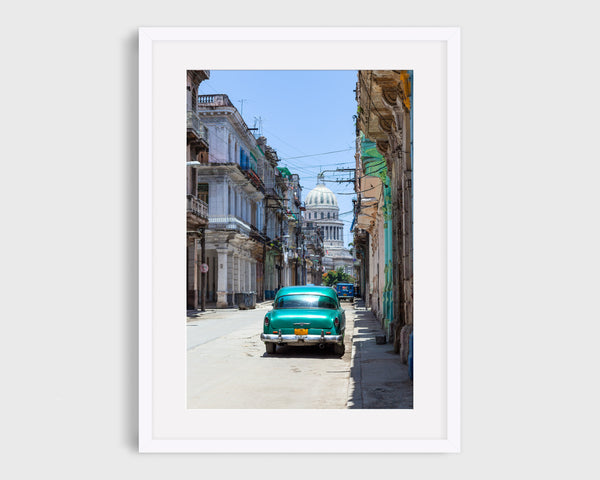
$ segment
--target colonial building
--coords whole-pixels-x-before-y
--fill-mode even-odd
[[[368,291],[370,303],[393,340],[395,351],[400,353],[403,361],[407,361],[410,334],[413,329],[413,259],[412,230],[413,202],[412,187],[413,165],[412,122],[412,71],[373,70],[358,72],[357,93],[358,110],[357,121],[357,172],[354,238],[357,255],[361,258],[361,281]]]
[[[264,220],[263,200],[265,189],[259,174],[259,168],[265,161],[264,154],[259,151],[255,139],[237,110],[226,95],[200,95],[198,99],[198,115],[207,128],[210,148],[206,161],[197,168],[198,191],[208,206],[209,223],[206,232],[206,262],[208,266],[207,285],[207,300],[220,308],[231,306],[252,306],[256,301],[256,292],[262,288],[262,260],[263,240],[260,234]]]
[[[208,209],[208,225],[206,231],[207,301],[216,304],[217,308],[237,306],[241,308],[253,308],[258,301],[271,297],[282,282],[282,265],[284,261],[284,249],[282,240],[287,220],[284,204],[286,184],[277,167],[278,159],[275,150],[268,146],[265,137],[255,137],[226,94],[213,95],[199,95],[197,112],[208,133],[208,142],[211,146],[207,154],[195,168],[197,187],[200,198],[206,202]]]
[[[263,299],[272,299],[279,288],[286,285],[284,275],[285,252],[284,237],[287,231],[287,217],[285,203],[285,199],[287,187],[285,180],[277,167],[279,161],[276,151],[267,145],[265,137],[258,137],[258,143],[266,158],[265,169],[260,173],[265,183],[265,193],[264,204],[265,218],[263,235],[265,239],[265,246],[262,257],[264,261],[263,267],[264,277]]]
[[[322,285],[322,276],[324,272],[323,261],[324,252],[323,243],[323,236],[320,227],[313,225],[309,228],[305,221],[302,228],[302,240],[304,244],[302,255],[305,266],[305,284]]]
[[[201,122],[197,114],[197,93],[199,84],[210,77],[209,71],[196,71],[192,70],[187,72],[187,153],[186,157],[187,179],[187,214],[186,231],[187,243],[186,247],[187,269],[187,309],[204,309],[205,303],[206,281],[205,276],[202,272],[205,236],[205,231],[208,224],[208,211],[207,204],[199,198],[198,185],[195,167],[205,161],[209,147],[207,129]]]
[[[284,197],[284,208],[286,220],[283,222],[284,230],[282,241],[284,249],[283,270],[283,285],[287,286],[294,285],[302,285],[306,283],[305,261],[303,254],[302,229],[301,212],[302,208],[302,188],[300,184],[299,176],[290,172],[288,168],[284,167],[277,167],[285,184]]]
[[[322,175],[320,175],[317,186],[307,194],[305,205],[304,227],[309,231],[319,227],[323,242],[322,273],[326,271],[335,270],[339,267],[343,267],[345,272],[350,275],[354,275],[354,258],[344,246],[343,222],[339,218],[339,208],[336,196],[329,188],[324,185]]]
[[[377,150],[375,144],[360,134],[357,140],[357,162],[356,189],[358,198],[355,204],[355,220],[353,225],[355,253],[362,263],[358,271],[358,281],[366,306],[371,309],[380,321],[383,329],[389,333],[393,316],[390,299],[393,294],[392,272],[393,268],[391,229],[391,195],[386,161]]]

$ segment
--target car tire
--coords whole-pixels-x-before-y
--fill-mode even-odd
[[[266,353],[269,354],[275,354],[276,352],[276,344],[272,342],[267,342],[265,343]]]
[[[334,344],[334,354],[337,356],[341,357],[344,355],[345,351],[345,346],[342,342],[342,344]]]

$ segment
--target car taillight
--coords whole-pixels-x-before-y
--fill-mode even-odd
[[[337,328],[335,329],[339,328],[340,323],[339,318],[336,317],[335,321],[334,319],[334,326]]]
[[[268,317],[265,317],[264,320],[264,326],[267,327],[269,326],[270,322]]]

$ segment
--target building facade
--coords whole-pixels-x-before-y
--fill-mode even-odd
[[[201,123],[197,113],[197,93],[199,84],[210,77],[209,71],[198,71],[192,70],[187,72],[187,113],[186,186],[187,207],[186,220],[186,249],[187,271],[186,281],[187,287],[187,309],[204,309],[206,296],[206,276],[202,271],[205,249],[205,232],[208,225],[208,208],[206,202],[199,198],[198,185],[195,166],[201,163],[208,154],[209,145],[207,128]]]
[[[279,160],[276,151],[269,146],[265,137],[256,138],[226,94],[198,96],[196,111],[198,117],[206,129],[210,150],[194,165],[193,180],[196,184],[199,199],[205,203],[208,211],[204,255],[208,271],[206,275],[206,290],[207,302],[219,308],[234,307],[253,308],[257,302],[273,297],[279,287],[287,284],[292,278],[289,268],[290,248],[287,235],[294,227],[288,211],[287,199],[289,182],[277,168]]]
[[[304,247],[302,239],[302,189],[299,176],[290,172],[288,168],[284,167],[277,167],[285,184],[284,193],[284,205],[285,219],[283,223],[284,234],[282,238],[282,242],[284,250],[283,269],[283,285],[287,286],[298,285],[304,285],[306,282],[305,262],[304,257]]]
[[[394,344],[394,351],[399,352],[405,364],[408,356],[409,337],[413,330],[413,196],[412,192],[413,164],[412,120],[413,116],[412,71],[371,70],[359,72],[356,92],[358,105],[357,124],[357,173],[354,236],[357,254],[361,260],[361,281],[368,290],[371,308],[376,311]]]
[[[284,240],[288,227],[285,200],[287,193],[287,184],[278,168],[279,159],[275,150],[268,146],[265,137],[259,137],[258,141],[267,161],[263,176],[266,190],[264,204],[266,214],[263,233],[266,244],[263,252],[264,264],[264,300],[273,299],[278,289],[285,285],[285,266],[286,246]]]
[[[209,223],[206,232],[207,300],[220,308],[236,306],[252,306],[256,301],[256,292],[262,290],[262,255],[264,239],[260,235],[265,217],[263,203],[265,188],[260,176],[260,170],[265,168],[265,159],[250,131],[237,110],[226,95],[200,95],[198,99],[198,115],[207,129],[210,148],[204,163],[197,167],[197,183],[201,198],[207,203]]]

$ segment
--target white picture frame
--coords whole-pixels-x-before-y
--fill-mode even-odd
[[[460,32],[459,28],[139,28],[139,452],[460,452]],[[414,70],[415,254],[415,353],[414,408],[408,411],[374,410],[351,411],[277,410],[185,410],[185,251],[185,210],[182,190],[185,186],[185,82],[187,69],[217,70],[222,69],[409,69]],[[302,427],[336,423],[337,430]],[[275,422],[290,428],[267,429],[263,426]]]

